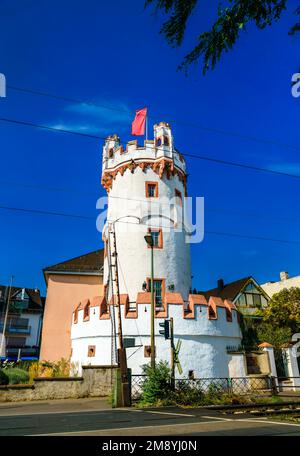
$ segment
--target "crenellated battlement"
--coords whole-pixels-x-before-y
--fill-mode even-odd
[[[182,307],[182,319],[187,320],[192,320],[197,319],[197,308],[200,309],[200,313],[204,312],[208,320],[218,320],[219,310],[224,309],[227,322],[233,322],[233,311],[238,312],[236,306],[228,299],[223,300],[218,297],[211,297],[207,300],[204,295],[195,294],[190,294],[187,302],[184,301],[180,293],[174,292],[170,292],[165,294],[162,306],[155,309],[155,318],[161,318],[165,319],[170,317],[170,309],[173,305]],[[99,320],[108,320],[110,317],[110,311],[111,307],[116,301],[116,297],[112,296],[108,304],[104,296],[97,296],[90,300],[84,300],[76,305],[73,315],[73,324],[78,323],[79,312],[82,311],[82,322],[88,321],[91,309],[99,308]],[[141,306],[151,306],[151,292],[139,292],[134,303],[130,302],[128,294],[120,294],[120,305],[123,306],[122,318],[129,319],[138,319]]]
[[[166,122],[162,122],[154,127],[154,140],[144,140],[143,146],[139,145],[137,140],[128,141],[125,148],[121,143],[119,136],[115,135],[108,136],[103,147],[102,172],[102,184],[108,192],[117,173],[121,172],[121,176],[128,169],[132,172],[139,166],[143,171],[150,166],[155,170],[160,170],[160,178],[166,169],[168,178],[171,178],[170,173],[181,175],[182,179],[186,179],[186,167],[184,158],[174,147],[173,137],[170,126]]]

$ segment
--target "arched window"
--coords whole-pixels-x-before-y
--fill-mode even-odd
[[[110,147],[112,148],[109,148],[108,155],[109,158],[112,158],[114,153],[114,148]]]
[[[168,136],[164,136],[164,144],[165,146],[169,146],[170,145],[169,138]]]

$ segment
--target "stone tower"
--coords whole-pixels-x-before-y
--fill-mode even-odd
[[[150,249],[145,241],[144,236],[150,232],[154,242],[154,282],[157,304],[160,305],[167,291],[178,292],[187,302],[191,284],[190,259],[190,246],[186,241],[187,235],[181,216],[185,197],[187,193],[186,178],[186,165],[183,157],[175,148],[170,124],[162,122],[154,126],[154,140],[144,140],[144,147],[139,147],[136,141],[130,141],[124,150],[117,135],[110,136],[106,139],[103,149],[102,184],[108,192],[108,205],[107,222],[103,231],[103,240],[106,246],[105,251],[108,252],[108,223],[114,223],[119,264],[120,293],[128,295],[132,308],[139,293],[148,288],[151,272]],[[108,281],[108,258],[106,253],[104,263],[104,284]]]

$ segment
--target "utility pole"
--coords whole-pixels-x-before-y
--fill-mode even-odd
[[[5,339],[5,335],[7,323],[8,316],[9,310],[10,301],[12,285],[14,276],[12,274],[10,281],[9,291],[8,293],[6,309],[3,326],[3,331],[1,340],[0,351],[0,356],[1,356],[4,344]]]
[[[175,355],[174,336],[174,326],[173,317],[171,317],[170,320],[170,339],[171,359],[171,386],[173,390],[175,386]]]
[[[121,376],[121,387],[122,405],[125,407],[130,405],[130,395],[128,378],[128,374],[126,353],[126,349],[124,349],[122,326],[121,308],[120,299],[119,285],[118,268],[118,259],[116,239],[115,227],[113,223],[112,235],[113,234],[113,251],[112,255],[115,260],[115,264],[111,266],[115,267],[115,282],[116,294],[118,313],[118,340],[119,344],[118,355],[118,363],[120,368]]]

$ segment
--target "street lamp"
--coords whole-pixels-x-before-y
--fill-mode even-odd
[[[154,322],[155,307],[154,300],[154,262],[153,249],[154,245],[153,238],[151,234],[146,234],[144,238],[146,242],[151,249],[151,368],[155,369],[155,343]]]

